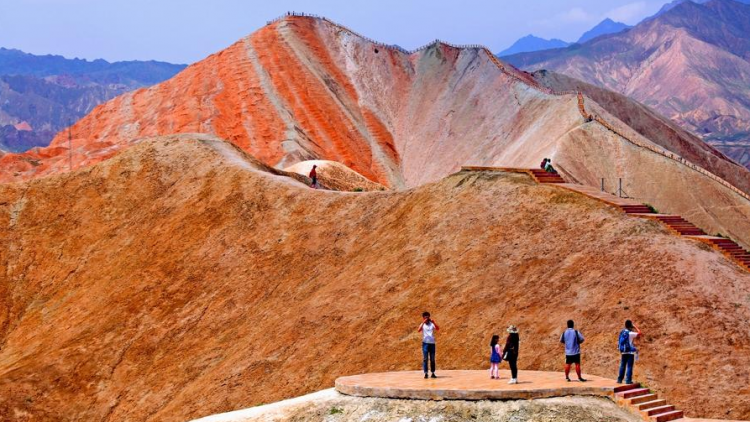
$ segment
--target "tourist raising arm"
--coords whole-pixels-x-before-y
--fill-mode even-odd
[[[437,378],[435,373],[436,367],[435,355],[436,353],[436,348],[435,333],[440,330],[434,320],[432,320],[429,312],[425,311],[422,315],[423,320],[417,331],[422,333],[422,342],[423,364],[424,378],[428,378],[428,361],[429,361],[432,374],[432,378]]]

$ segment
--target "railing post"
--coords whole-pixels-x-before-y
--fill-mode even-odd
[[[601,191],[604,192],[605,190],[604,182],[604,178],[601,178]]]
[[[621,199],[622,197],[622,178],[619,178],[619,182],[618,195]]]

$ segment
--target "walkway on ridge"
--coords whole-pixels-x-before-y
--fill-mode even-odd
[[[605,203],[618,209],[626,214],[636,217],[648,219],[660,222],[666,226],[669,231],[676,235],[683,236],[707,244],[721,253],[728,259],[746,271],[750,272],[750,253],[732,240],[727,238],[707,235],[703,230],[678,215],[656,213],[652,208],[633,199],[617,197],[594,187],[578,184],[568,183],[558,174],[552,174],[540,169],[510,168],[501,167],[464,166],[461,170],[470,171],[497,171],[529,174],[536,182],[544,184],[553,184],[560,187],[589,197]]]

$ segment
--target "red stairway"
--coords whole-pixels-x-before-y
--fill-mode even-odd
[[[728,258],[744,269],[750,272],[750,253],[735,242],[730,239],[714,236],[697,235],[690,237],[708,244],[718,250]]]
[[[705,236],[706,234],[704,231],[680,216],[676,215],[657,214],[650,210],[644,213],[642,212],[634,213],[639,217],[653,219],[661,222],[669,228],[674,233],[684,236]]]
[[[549,173],[541,169],[494,167],[472,166],[463,166],[462,171],[499,171],[529,174],[539,184],[554,184],[571,191],[596,199],[616,208],[631,216],[650,219],[661,222],[673,233],[706,243],[718,250],[728,258],[746,271],[750,271],[750,253],[735,242],[730,239],[714,236],[709,236],[701,229],[678,215],[658,214],[649,206],[631,199],[618,197],[591,186],[568,183],[557,173]]]
[[[527,173],[531,174],[535,181],[539,183],[565,183],[565,180],[557,173],[551,173],[546,171],[542,169],[530,169]]]
[[[627,407],[633,412],[639,415],[648,421],[659,422],[666,422],[684,418],[684,411],[676,410],[673,405],[668,405],[664,399],[659,399],[657,394],[653,393],[647,388],[643,388],[638,384],[631,384],[615,388],[615,398],[617,402]]]

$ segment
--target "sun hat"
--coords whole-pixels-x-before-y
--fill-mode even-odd
[[[518,333],[518,329],[515,325],[511,325],[507,328],[507,332],[510,333]]]

